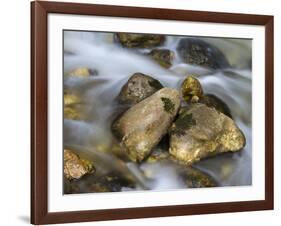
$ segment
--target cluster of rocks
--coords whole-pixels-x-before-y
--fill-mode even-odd
[[[176,48],[177,53],[183,62],[188,64],[195,65],[212,69],[221,69],[229,67],[230,65],[227,59],[221,51],[216,47],[208,43],[201,39],[190,37],[186,38],[181,38]],[[171,67],[176,54],[175,51],[162,47],[166,40],[165,35],[147,34],[116,33],[115,37],[116,41],[126,48],[143,49],[143,48],[150,49],[149,56],[163,67],[167,68]]]
[[[213,187],[219,184],[209,175],[193,167],[193,164],[203,159],[227,152],[236,152],[242,150],[246,143],[244,135],[232,118],[231,111],[227,105],[215,95],[205,93],[199,81],[195,75],[188,75],[183,81],[179,90],[163,86],[161,82],[148,75],[138,72],[131,76],[121,89],[116,99],[125,111],[112,121],[111,128],[112,132],[119,144],[119,148],[124,152],[130,161],[141,163],[152,163],[162,161],[173,162],[179,169],[180,175],[188,187]],[[98,176],[94,174],[96,168],[89,161],[82,159],[71,150],[64,150],[65,193],[81,193],[79,179],[83,177],[83,192],[96,192],[119,191],[124,187],[135,188],[135,183],[116,175]],[[229,68],[229,63],[219,49],[199,39],[191,38],[184,38],[179,41],[176,49],[178,56],[186,63],[216,69]],[[150,50],[145,54],[163,67],[168,68],[172,66],[176,53],[171,50],[161,47],[165,41],[165,36],[158,35],[116,33],[115,40],[126,48],[145,48]],[[65,91],[64,96],[64,117],[69,119],[80,120],[84,119],[81,113],[82,98],[75,94]],[[65,74],[66,76],[85,77],[96,74],[96,72],[87,68],[79,68]]]
[[[169,159],[180,163],[189,166],[205,158],[215,156],[222,153],[240,151],[245,146],[246,142],[245,137],[243,133],[232,119],[230,109],[224,102],[214,95],[208,94],[204,94],[202,87],[198,79],[194,76],[187,76],[182,83],[180,92],[175,89],[163,87],[160,82],[150,76],[139,73],[136,73],[130,77],[128,81],[122,88],[117,98],[120,104],[129,104],[130,108],[112,122],[112,132],[119,141],[122,148],[127,154],[131,161],[140,163],[146,161],[150,162]],[[155,148],[168,136],[168,151],[163,150],[155,153]]]
[[[99,165],[89,160],[89,155],[88,157],[80,156],[81,153],[76,150],[68,149],[64,149],[64,193],[67,194],[83,193],[96,192],[116,192],[120,191],[125,188],[130,189],[136,189],[136,182],[132,176],[124,174],[120,174],[120,172],[112,169],[109,172],[107,169],[105,174],[104,169],[101,169],[101,165]]]

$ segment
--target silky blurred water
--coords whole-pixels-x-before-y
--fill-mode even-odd
[[[68,147],[78,147],[88,153],[98,165],[102,163],[102,167],[117,168],[122,165],[122,173],[133,175],[143,184],[146,180],[140,176],[140,172],[152,172],[155,176],[154,183],[148,185],[149,189],[168,189],[181,188],[185,186],[177,177],[176,169],[170,165],[156,164],[143,164],[139,166],[132,163],[126,163],[114,156],[109,159],[100,156],[98,161],[94,158],[100,150],[109,149],[114,141],[111,133],[110,126],[114,113],[118,107],[114,101],[122,86],[133,73],[140,72],[151,76],[159,80],[164,86],[179,89],[181,83],[187,74],[197,74],[205,93],[214,94],[224,101],[230,107],[233,118],[245,135],[247,144],[241,152],[233,154],[225,154],[199,162],[194,166],[213,176],[221,186],[227,186],[250,185],[252,180],[252,135],[251,130],[252,106],[251,99],[252,87],[250,61],[251,63],[251,41],[239,39],[205,38],[200,38],[219,48],[225,55],[230,63],[231,67],[226,69],[213,71],[208,69],[183,63],[177,54],[171,68],[166,70],[142,53],[150,50],[135,50],[123,48],[114,41],[113,33],[64,31],[64,72],[66,73],[76,68],[87,67],[99,73],[87,78],[69,77],[64,79],[64,88],[74,90],[82,95],[88,106],[89,121],[64,120],[64,145]],[[176,51],[178,41],[184,37],[176,36],[169,36],[161,47]]]

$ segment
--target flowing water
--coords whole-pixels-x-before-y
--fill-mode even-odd
[[[159,80],[164,86],[179,89],[181,83],[187,74],[197,74],[205,93],[214,94],[224,101],[230,107],[233,118],[245,135],[247,144],[241,152],[233,154],[225,154],[196,163],[195,167],[213,176],[221,186],[250,185],[252,180],[251,163],[252,156],[251,115],[251,96],[252,88],[250,63],[251,59],[251,41],[238,39],[206,38],[202,39],[218,47],[226,56],[232,67],[227,69],[214,71],[201,67],[182,63],[181,59],[176,55],[173,65],[170,69],[165,69],[140,52],[145,52],[149,50],[134,50],[123,48],[115,43],[113,33],[64,31],[64,69],[65,73],[79,67],[87,67],[98,72],[98,74],[87,78],[69,77],[64,79],[64,88],[73,90],[82,95],[88,107],[86,112],[90,120],[86,121],[64,120],[64,145],[79,150],[93,160],[95,164],[105,173],[114,170],[126,175],[132,176],[139,184],[138,189],[170,189],[186,187],[178,178],[176,168],[168,164],[150,164],[146,163],[139,165],[123,161],[109,152],[115,141],[111,134],[110,125],[118,107],[114,101],[122,86],[133,73],[140,72],[151,76]],[[168,36],[163,47],[176,51],[177,42],[183,37],[173,36]],[[153,182],[148,183],[144,175],[148,173],[153,174]]]

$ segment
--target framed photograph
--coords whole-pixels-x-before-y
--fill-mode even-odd
[[[157,217],[273,209],[273,16],[224,13],[167,9],[36,1],[31,3],[31,169],[31,224],[44,224],[152,217]]]

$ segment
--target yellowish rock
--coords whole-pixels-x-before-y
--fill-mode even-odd
[[[84,114],[83,110],[83,106],[82,106],[78,104],[76,105],[69,105],[64,107],[64,117],[65,119],[76,120],[86,120],[85,114]]]
[[[82,78],[89,77],[91,73],[90,69],[86,67],[80,67],[82,68],[77,68],[67,73],[66,72],[66,76],[82,77]]]
[[[82,177],[84,175],[88,173],[92,173],[95,171],[94,167],[91,162],[85,159],[80,159],[79,156],[72,151],[67,149],[64,149],[64,174],[67,179],[78,179]]]
[[[117,33],[116,36],[117,40],[125,47],[132,48],[136,47],[141,48],[149,48],[153,47],[158,46],[164,43],[165,39],[165,37],[164,35],[144,34],[123,33]]]
[[[184,80],[181,86],[181,89],[182,95],[185,101],[188,103],[192,102],[193,103],[198,102],[199,100],[203,95],[203,90],[201,85],[199,81],[195,76],[191,75]]]
[[[81,98],[77,95],[70,93],[69,94],[66,90],[64,93],[64,105],[80,104],[82,102]]]
[[[192,104],[192,105],[181,110],[179,116],[172,126],[170,132],[170,146],[169,151],[172,156],[188,165],[190,165],[207,157],[214,156],[221,153],[230,152],[235,152],[241,150],[246,144],[245,136],[232,119],[212,108],[210,108],[203,104]]]
[[[78,95],[65,90],[64,93],[64,117],[65,119],[78,120],[83,120],[85,119],[85,115],[83,114],[85,106],[82,101],[82,98]]]

